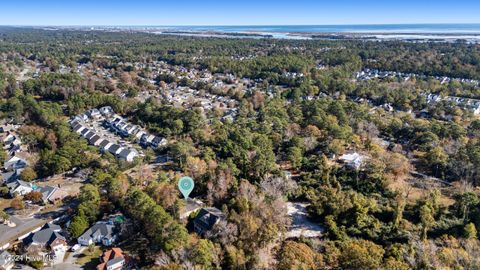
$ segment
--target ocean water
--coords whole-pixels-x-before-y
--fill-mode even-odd
[[[443,41],[453,42],[459,39],[464,40],[470,43],[476,43],[480,44],[480,23],[475,24],[387,24],[365,25],[259,25],[237,26],[166,26],[156,25],[134,26],[82,26],[91,29],[129,29],[137,31],[146,31],[151,33],[186,36],[211,37],[232,38],[264,38],[267,36],[280,39],[291,39],[336,38],[336,33],[339,36],[346,36],[350,38],[359,38],[383,40],[420,40]],[[328,37],[320,37],[320,34],[328,35]],[[317,33],[319,36],[313,37]]]
[[[277,33],[410,33],[423,34],[427,33],[436,34],[480,34],[480,23],[478,24],[393,24],[371,25],[272,25],[270,26],[266,25],[258,26],[254,25],[250,26],[161,26],[165,29],[192,31],[215,31],[231,33],[254,32]]]

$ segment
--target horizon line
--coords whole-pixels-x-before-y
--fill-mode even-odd
[[[129,27],[134,26],[138,27],[142,26],[155,27],[185,27],[192,26],[196,27],[209,26],[224,26],[233,27],[237,26],[241,27],[258,26],[369,26],[392,25],[480,25],[480,22],[470,23],[464,23],[460,22],[450,23],[435,22],[429,23],[421,22],[423,23],[412,23],[375,23],[333,24],[174,24],[170,25],[166,24],[43,24],[0,24],[1,27]]]

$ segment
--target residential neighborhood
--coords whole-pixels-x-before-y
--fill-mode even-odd
[[[132,162],[135,158],[142,156],[142,152],[135,144],[156,149],[163,147],[167,144],[167,139],[150,134],[140,127],[136,125],[131,124],[126,120],[114,113],[111,107],[107,106],[99,109],[93,109],[83,114],[75,116],[70,122],[73,131],[79,134],[88,141],[88,143],[99,148],[102,152],[111,154],[121,160],[128,162]],[[131,137],[133,140],[126,140]]]
[[[399,25],[181,26],[59,26],[42,24],[38,26],[0,26],[0,269],[96,270],[206,270],[215,269],[335,270],[480,269],[480,154],[480,49],[471,39],[479,40],[480,34],[443,33],[445,25]],[[81,3],[92,12],[62,12],[63,16],[87,20],[109,20],[93,12],[109,5]],[[154,2],[140,7],[163,17],[194,7],[215,10],[209,5],[186,5],[171,12],[160,12]],[[42,9],[56,10],[69,2],[48,6],[48,0],[31,16],[32,20],[44,13]],[[115,13],[125,5],[132,6],[130,13],[139,15],[136,2],[121,3],[109,8]],[[478,25],[447,25],[456,31],[477,31]],[[1,5],[28,11],[32,5]],[[437,32],[418,35],[398,31],[427,31]],[[445,5],[430,5],[433,13]],[[366,10],[372,9],[370,3],[359,3]],[[248,15],[260,11],[251,5]],[[413,10],[419,5],[402,5]],[[346,21],[350,16],[335,16]]]
[[[361,81],[373,79],[399,78],[405,81],[407,81],[414,77],[422,79],[428,79],[430,76],[416,74],[412,73],[406,73],[391,71],[382,71],[375,69],[366,69],[356,73],[355,76],[356,79]],[[474,85],[475,86],[480,86],[480,80],[469,79],[461,78],[454,78],[443,76],[432,76],[433,79],[440,81],[441,84],[445,84],[451,82],[457,82]]]

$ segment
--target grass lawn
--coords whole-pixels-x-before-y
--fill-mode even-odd
[[[96,269],[96,266],[100,263],[99,258],[103,251],[99,246],[95,246],[93,250],[94,251],[89,251],[89,248],[85,248],[85,250],[80,254],[78,256],[76,263],[80,265],[85,269]]]

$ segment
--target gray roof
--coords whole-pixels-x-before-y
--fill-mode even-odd
[[[89,139],[89,142],[92,144],[94,144],[101,139],[102,139],[99,135],[95,134],[94,136]]]
[[[58,189],[55,187],[50,186],[41,187],[41,188],[37,190],[42,193],[42,197],[43,201],[44,201],[48,200],[49,196],[50,196]]]
[[[17,180],[11,183],[7,184],[7,188],[8,187],[11,189],[15,189],[20,186],[29,187],[31,188],[32,187],[31,183],[20,180]]]
[[[117,257],[112,259],[108,261],[107,260],[106,266],[108,267],[125,260],[124,257]]]
[[[133,129],[131,131],[132,135],[134,133],[137,133],[140,129],[141,128],[137,126],[133,126]]]
[[[127,157],[131,152],[135,152],[133,150],[126,148],[124,148],[119,154],[120,157]]]
[[[47,223],[41,228],[44,229],[53,229],[51,230],[59,232],[61,231],[61,227],[58,225],[51,223]]]
[[[163,138],[158,136],[156,136],[152,141],[152,143],[158,143],[162,142]]]
[[[38,244],[44,246],[50,245],[53,242],[58,239],[66,241],[65,240],[65,239],[58,231],[51,228],[46,228],[41,230],[34,233],[31,233],[28,237],[23,240],[23,244],[27,246],[33,244]]]
[[[142,134],[141,140],[146,142],[149,143],[154,140],[156,136],[149,134],[144,134],[143,136]]]
[[[221,219],[225,219],[225,216],[222,211],[218,209],[213,207],[209,207],[205,208],[202,208],[194,220],[194,224],[200,228],[204,231],[211,230],[216,223]]]
[[[110,238],[113,237],[113,232],[114,226],[109,224],[103,223],[97,223],[90,228],[81,235],[80,238],[88,239],[91,238],[98,236]]]
[[[109,144],[110,142],[107,140],[105,139],[98,145],[102,148]]]
[[[16,144],[14,144],[12,143],[10,148],[6,150],[11,151],[15,152],[15,151],[20,149],[21,148],[20,145]]]
[[[0,182],[8,183],[12,181],[13,180],[17,180],[15,179],[19,176],[17,176],[16,171],[8,171],[10,172],[2,173],[2,180]]]
[[[117,144],[113,144],[109,149],[110,152],[114,154],[121,148],[121,146]]]
[[[90,131],[88,128],[85,128],[85,129],[81,131],[81,135],[83,136],[84,135]]]
[[[92,109],[88,112],[91,114],[100,114],[100,111],[98,109],[94,108],[95,109]]]
[[[96,135],[95,132],[91,131],[90,131],[85,134],[84,135],[85,138],[88,139],[89,139]]]
[[[76,125],[72,127],[75,132],[77,132],[83,128],[84,128],[81,124],[77,124],[79,125]]]
[[[32,186],[31,183],[24,181],[20,180],[17,180],[17,182],[18,182],[20,186],[30,187]]]
[[[109,113],[113,112],[113,108],[112,110],[111,106],[105,106],[100,108],[101,113]]]
[[[19,159],[14,161],[9,161],[14,158],[13,157],[10,159],[4,162],[4,166],[5,170],[13,169],[11,167],[17,168],[24,167],[29,163],[24,159],[17,156],[15,156]]]
[[[122,121],[122,118],[120,118],[116,117],[112,122],[114,124],[115,124]]]

